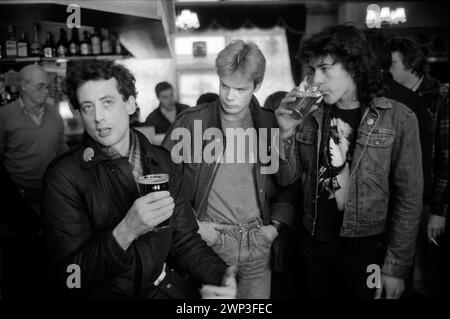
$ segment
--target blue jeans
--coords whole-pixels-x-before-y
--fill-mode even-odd
[[[264,226],[260,218],[257,218],[244,223],[236,224],[226,224],[209,221],[203,222],[199,222],[199,232],[202,237],[213,250],[229,265],[234,265],[238,267],[237,279],[238,285],[238,289],[237,298],[244,299],[268,299],[270,296],[271,280],[270,257],[271,246],[275,237],[269,228],[270,226]]]

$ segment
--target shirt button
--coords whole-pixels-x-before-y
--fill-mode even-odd
[[[367,124],[370,126],[374,124],[374,121],[371,117],[369,120],[368,118]]]
[[[375,142],[375,145],[379,145],[380,143],[377,139]]]
[[[166,288],[169,289],[173,286],[169,283],[169,284],[166,285]]]
[[[262,193],[265,191],[262,189],[260,189],[259,192]]]

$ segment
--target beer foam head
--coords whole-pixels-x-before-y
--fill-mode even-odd
[[[169,181],[169,175],[167,174],[149,174],[151,175],[146,175],[139,178],[138,178],[137,182],[143,184],[157,184],[167,182]]]

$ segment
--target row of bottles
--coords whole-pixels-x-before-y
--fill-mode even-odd
[[[8,74],[7,73],[3,74],[0,69],[0,106],[10,103],[16,100],[19,96],[19,91],[18,84],[14,82],[10,81],[10,83],[7,83],[6,78]],[[12,76],[14,77],[16,76],[16,72],[12,71]]]
[[[3,52],[0,44],[0,58],[33,57],[45,57],[49,58],[56,57],[79,56],[106,55],[114,54],[119,55],[123,54],[123,47],[115,34],[110,35],[107,29],[103,29],[95,28],[93,34],[89,34],[87,30],[83,31],[83,37],[80,42],[79,35],[79,31],[76,27],[71,29],[71,37],[70,41],[67,40],[66,29],[60,28],[59,41],[55,43],[51,32],[47,32],[45,43],[41,46],[38,40],[38,35],[37,24],[33,28],[33,38],[31,43],[29,44],[25,33],[21,33],[20,40],[17,41],[12,26],[8,25],[8,37],[4,44],[4,48]]]

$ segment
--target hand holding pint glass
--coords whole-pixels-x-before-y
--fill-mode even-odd
[[[139,189],[140,196],[144,196],[150,193],[157,192],[165,191],[169,191],[169,174],[150,174],[152,175],[147,175],[140,177],[137,181]],[[170,223],[170,219],[169,218],[164,221],[151,230],[156,231],[164,229],[169,227]]]
[[[137,181],[139,188],[140,197],[136,199],[121,222],[114,228],[113,235],[116,239],[119,245],[125,250],[130,246],[132,242],[140,236],[150,231],[158,231],[169,227],[170,223],[170,217],[172,216],[175,205],[174,201],[169,191],[169,178],[168,174],[157,174],[155,175],[147,175],[140,178]]]

